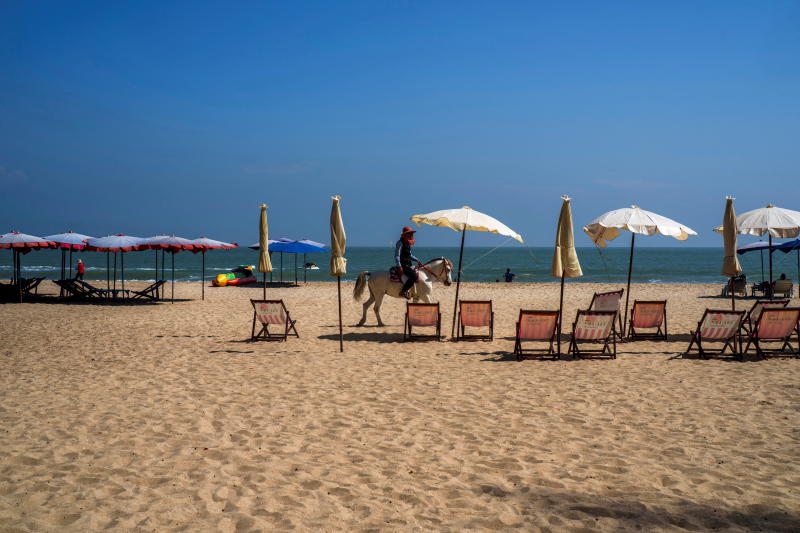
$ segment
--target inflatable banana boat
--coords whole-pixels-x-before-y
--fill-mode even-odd
[[[212,282],[213,285],[218,287],[227,286],[235,286],[255,283],[258,280],[254,274],[254,266],[244,265],[240,265],[229,272],[217,275],[215,279]]]

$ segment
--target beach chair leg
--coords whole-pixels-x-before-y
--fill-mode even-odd
[[[253,340],[256,338],[255,334],[256,314],[254,311],[253,317],[251,333],[251,340]]]
[[[403,338],[403,342],[407,341],[408,337],[410,334],[410,327],[408,323],[408,315],[407,313],[404,319]]]

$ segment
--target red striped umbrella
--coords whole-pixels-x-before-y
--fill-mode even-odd
[[[121,278],[122,288],[124,292],[124,253],[127,252],[143,250],[142,243],[144,239],[137,237],[119,234],[109,236],[87,239],[85,250],[110,253],[114,253],[114,288],[116,284],[116,253],[122,252],[121,261]],[[107,270],[109,270],[109,259],[107,254]],[[110,279],[106,282],[110,286]]]
[[[0,235],[0,249],[11,249],[13,258],[12,275],[12,284],[18,285],[19,295],[19,302],[22,298],[22,284],[20,283],[21,273],[21,255],[29,253],[32,250],[38,250],[44,248],[55,248],[56,244],[50,240],[14,231],[6,234]]]
[[[169,252],[172,256],[172,275],[171,298],[173,304],[174,302],[174,268],[175,254],[181,251],[191,251],[195,253],[202,251],[203,247],[190,240],[172,235],[160,235],[144,239],[141,245],[144,249],[161,250],[163,259],[163,252]]]
[[[239,247],[237,243],[231,243],[210,239],[204,236],[193,240],[191,242],[198,246],[202,246],[201,252],[202,256],[202,277],[201,281],[202,287],[202,298],[204,301],[205,275],[205,269],[204,265],[205,257],[205,252],[210,249],[230,249]]]
[[[65,233],[47,236],[44,238],[56,243],[57,247],[62,250],[62,263],[61,274],[62,280],[65,276],[66,268],[65,269],[66,250],[70,250],[69,259],[70,278],[72,274],[72,250],[83,250],[86,246],[86,241],[94,237],[77,233],[70,230]]]

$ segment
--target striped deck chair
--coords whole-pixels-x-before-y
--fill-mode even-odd
[[[284,341],[291,335],[300,338],[295,326],[296,321],[292,320],[283,300],[250,300],[254,310],[251,335],[251,340]],[[269,325],[277,326],[277,333],[269,332]],[[260,325],[260,329],[256,333],[256,321]]]
[[[730,345],[733,354],[737,354],[737,335],[746,311],[718,310],[711,310],[707,309],[704,313],[695,330],[690,332],[692,336],[690,343],[684,355],[690,354],[694,345],[696,344],[698,354],[705,359],[710,355],[722,355]],[[709,341],[718,342],[724,342],[722,348],[713,353],[702,344]]]
[[[800,358],[800,335],[797,335],[800,318],[800,308],[785,308],[768,308],[764,309],[748,335],[748,342],[741,354],[742,359],[748,352],[751,345],[755,345],[756,355],[766,359],[767,354],[780,355],[791,355]],[[780,348],[766,349],[760,344],[764,342],[778,342],[782,343]],[[796,336],[797,350],[793,349],[791,341],[793,336]]]
[[[458,326],[456,332],[456,340],[493,340],[493,336],[494,314],[492,308],[492,301],[475,301],[459,300],[458,315]],[[465,327],[474,327],[481,328],[488,327],[488,333],[484,334],[466,334]]]
[[[408,302],[405,315],[403,340],[441,340],[441,314],[438,303],[412,303]],[[435,327],[435,334],[427,335],[414,334],[412,328],[415,327]]]
[[[667,301],[645,301],[635,300],[633,306],[631,313],[628,336],[632,341],[638,338],[653,339],[660,339],[667,340],[667,322],[666,307]],[[652,329],[656,328],[656,332],[641,332],[635,330],[639,329]]]
[[[588,310],[607,311],[616,311],[618,319],[618,328],[616,328],[616,334],[622,339],[623,331],[622,316],[619,312],[619,308],[622,296],[624,295],[624,289],[620,289],[620,290],[602,293],[594,293]]]
[[[604,311],[578,310],[576,316],[568,352],[578,357],[582,357],[586,354],[606,355],[613,359],[616,359],[616,336],[615,327],[617,316],[617,311]],[[602,348],[593,350],[579,347],[579,341],[595,343],[603,343]]]
[[[559,311],[520,310],[519,318],[516,324],[516,333],[514,353],[518,361],[522,361],[525,355],[551,356],[556,360],[561,355],[553,349],[554,340],[556,335],[559,316]],[[523,348],[522,341],[544,341],[549,343],[548,349],[539,349]]]
[[[752,330],[755,324],[758,320],[764,309],[769,308],[782,308],[787,307],[789,303],[789,299],[785,299],[781,300],[757,300],[748,312],[743,321],[741,327],[741,336],[748,336]]]

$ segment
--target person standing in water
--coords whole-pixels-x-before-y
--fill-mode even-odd
[[[510,271],[510,268],[507,268],[506,273],[505,271],[504,276],[505,282],[512,282],[514,278],[516,275]]]
[[[411,247],[415,244],[414,236],[415,230],[407,226],[402,229],[400,240],[397,241],[395,251],[395,260],[396,266],[400,267],[402,271],[408,278],[401,289],[401,296],[407,299],[411,299],[409,292],[418,278],[417,272],[412,265],[412,260],[421,263],[412,253]]]

